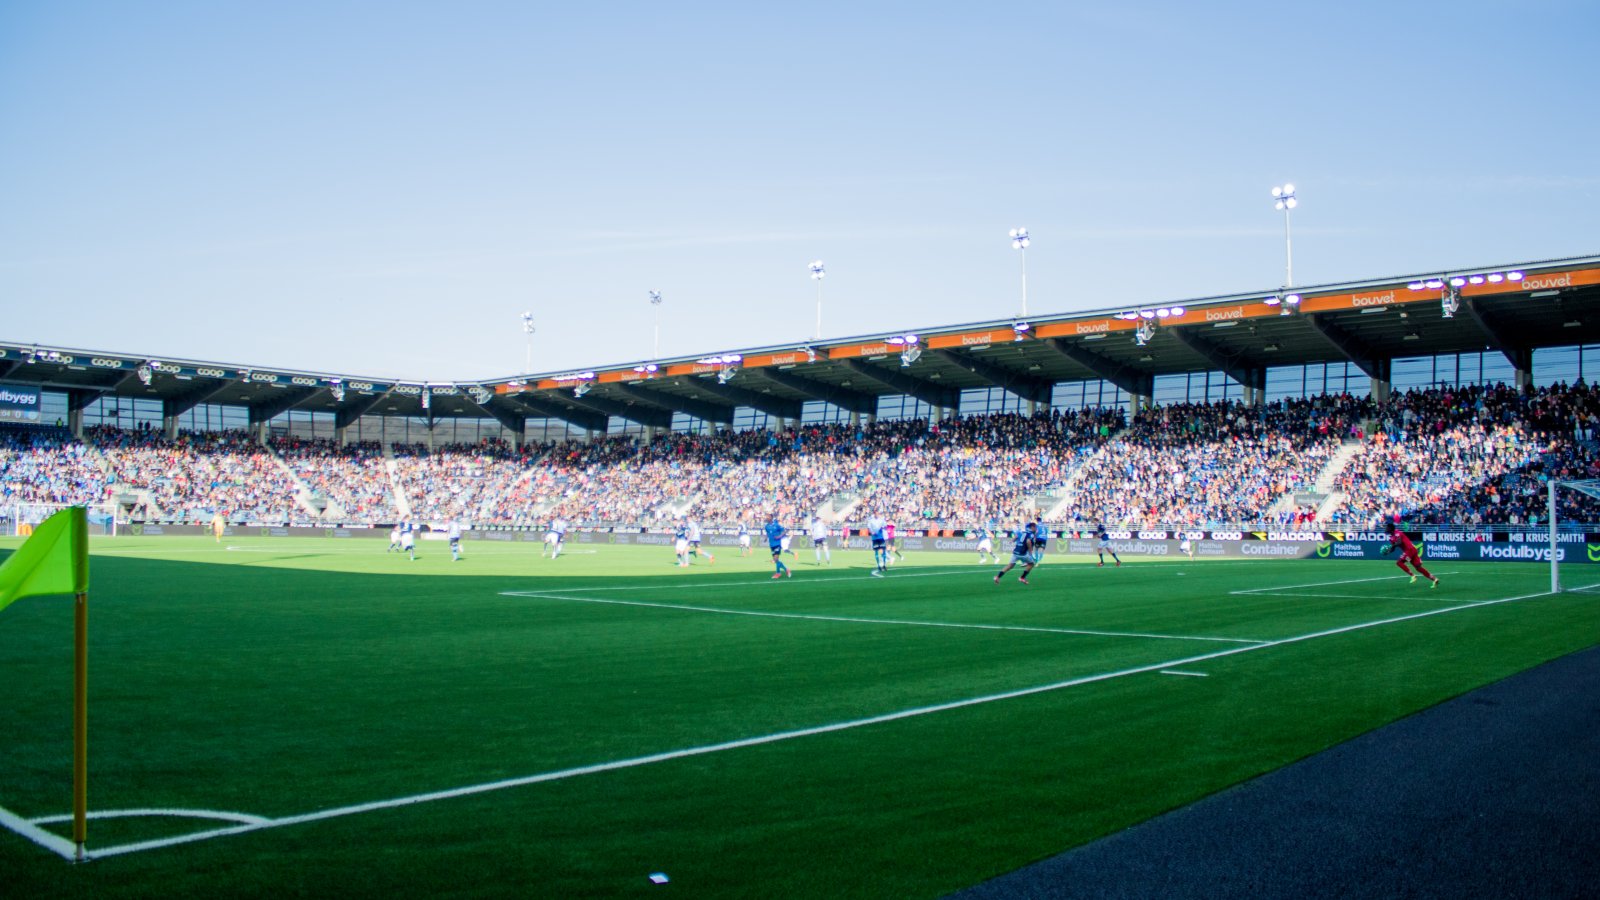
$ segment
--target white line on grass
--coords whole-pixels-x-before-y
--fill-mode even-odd
[[[1420,599],[1432,602],[1458,604],[1476,602],[1470,599],[1452,598],[1438,595],[1437,591],[1430,590],[1407,596],[1362,595],[1300,592],[1263,592],[1251,596],[1275,596],[1320,599],[1347,599],[1408,602]]]
[[[264,817],[241,813],[190,809],[152,808],[147,809],[112,810],[108,811],[90,811],[87,815],[87,819],[104,819],[150,817],[173,817],[217,820],[259,825],[271,821]],[[58,824],[73,820],[71,814],[35,818],[29,821],[35,825]]]
[[[1267,643],[1260,640],[1207,636],[1196,636],[1093,630],[1051,627],[888,619],[733,609],[655,602],[567,596],[550,592],[502,592],[502,595],[600,604],[654,608],[727,615],[851,623],[981,630],[1035,632],[1078,635],[1257,644]]]
[[[114,846],[94,851],[90,857],[106,857],[167,847],[207,839],[485,793],[534,784],[623,769],[859,728],[1023,697],[1165,669],[1427,617],[1546,596],[1547,591],[1425,611],[1239,647],[1021,689],[879,715],[871,717],[562,770],[417,795],[336,808],[198,833]],[[0,823],[58,853],[65,840],[43,831],[12,814],[0,815]]]
[[[76,847],[75,843],[38,827],[28,820],[0,807],[0,825],[72,862],[76,856]]]
[[[1208,677],[1208,673],[1203,673],[1182,671],[1162,669],[1159,674],[1174,676],[1201,677]]]
[[[1244,589],[1229,591],[1230,595],[1248,595],[1295,590],[1301,588],[1310,588],[1395,580],[1409,577],[1405,575],[1385,576],[1291,585],[1277,585],[1251,589]],[[1448,575],[1455,576],[1458,572],[1439,572],[1440,576]]]

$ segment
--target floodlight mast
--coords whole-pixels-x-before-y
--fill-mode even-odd
[[[1031,241],[1028,231],[1024,226],[1010,230],[1011,247],[1019,251],[1021,262],[1021,286],[1022,290],[1021,311],[1021,316],[1025,318],[1028,314],[1027,303],[1026,250]]]
[[[526,337],[526,347],[524,375],[531,373],[532,336],[535,331],[531,311],[525,311],[521,316],[524,333]]]
[[[654,343],[652,359],[659,359],[660,313],[660,307],[663,302],[661,292],[654,290],[648,291],[649,301],[655,310],[654,323]]]
[[[813,261],[809,264],[810,278],[817,282],[816,328],[814,338],[820,341],[822,337],[822,281],[826,275],[825,263],[819,259]]]
[[[1286,183],[1281,186],[1276,186],[1271,189],[1271,193],[1274,199],[1274,208],[1283,211],[1285,226],[1286,256],[1286,273],[1285,288],[1292,288],[1293,284],[1292,269],[1292,245],[1290,227],[1290,211],[1298,205],[1298,201],[1295,195],[1295,186],[1291,183]]]

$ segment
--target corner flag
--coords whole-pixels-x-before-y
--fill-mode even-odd
[[[74,725],[74,800],[73,833],[79,862],[85,858],[87,803],[87,611],[88,567],[86,510],[82,507],[70,507],[52,516],[36,528],[32,536],[0,566],[0,611],[17,599],[38,595],[73,594],[75,611]]]
[[[73,507],[57,513],[36,528],[32,536],[0,566],[0,610],[20,598],[37,595],[86,593],[88,586],[87,545],[87,522],[85,508]]]

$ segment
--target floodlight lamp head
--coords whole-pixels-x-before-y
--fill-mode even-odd
[[[658,291],[652,290],[648,292],[649,300],[650,304],[659,306],[663,301],[661,293]]]
[[[821,259],[812,261],[809,265],[810,277],[814,280],[820,280],[824,278],[826,274],[825,265]]]

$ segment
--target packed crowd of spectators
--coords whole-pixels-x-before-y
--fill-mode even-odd
[[[269,450],[256,444],[243,432],[189,432],[170,440],[157,431],[95,427],[86,436],[110,466],[109,482],[114,490],[145,490],[165,518],[207,522],[217,511],[236,521],[285,521],[302,516],[297,499],[298,486]]]
[[[485,441],[477,444],[454,444],[431,451],[420,445],[399,445],[393,449],[396,481],[416,516],[425,521],[460,520],[466,522],[498,521],[496,516],[515,511],[517,500],[529,500],[529,494],[518,486],[526,481],[534,459],[541,454],[541,449],[531,446],[518,450],[501,441]]]
[[[33,503],[75,505],[95,504],[105,499],[107,492],[105,474],[85,446],[60,429],[0,428],[0,504]]]
[[[387,463],[380,444],[375,441],[356,441],[342,447],[332,439],[279,437],[271,440],[270,444],[297,477],[307,485],[313,496],[313,506],[324,503],[323,512],[325,516],[349,521],[396,522],[400,514],[395,500]]]
[[[1332,521],[1365,524],[1395,512],[1416,523],[1533,524],[1548,520],[1547,478],[1600,477],[1591,445],[1600,416],[1600,392],[1580,382],[1523,392],[1504,385],[1454,387],[1397,394],[1378,412],[1378,432],[1341,474],[1336,488],[1348,496],[1330,517]],[[1563,517],[1598,522],[1596,504],[1581,494],[1562,494]]]
[[[406,507],[421,520],[539,527],[559,516],[575,524],[653,524],[686,515],[709,527],[757,524],[771,515],[799,525],[831,499],[856,504],[853,520],[876,512],[908,528],[965,528],[1014,517],[1031,504],[1046,512],[1064,498],[1058,521],[1124,526],[1278,524],[1315,526],[1312,507],[1292,496],[1309,490],[1343,440],[1361,447],[1334,482],[1344,497],[1330,521],[1362,525],[1396,512],[1417,523],[1535,524],[1547,517],[1546,481],[1600,476],[1594,441],[1600,428],[1600,392],[1581,384],[1523,391],[1504,386],[1444,388],[1398,394],[1383,403],[1341,395],[1246,406],[1233,401],[1170,405],[1141,411],[1128,422],[1120,409],[995,414],[937,421],[920,419],[700,434],[601,437],[591,442],[513,446],[494,441],[436,449],[399,445],[388,456],[375,441],[341,446],[327,439],[275,438],[264,448],[237,432],[185,433],[171,440],[150,429],[91,428],[86,446],[52,429],[0,428],[0,500],[10,503],[95,503],[126,491],[147,491],[165,517],[204,521],[217,510],[233,520],[304,521],[307,504],[340,521],[392,523]],[[1600,523],[1600,501],[1566,491],[1562,516]]]
[[[858,497],[861,506],[913,525],[981,521],[1013,514],[1031,496],[1063,482],[1078,462],[1122,426],[1121,412],[1056,411],[1035,416],[1000,414],[939,421],[916,419],[857,425],[839,424],[804,426],[780,432],[750,431],[711,436],[674,434],[649,443],[612,439],[587,446],[557,449],[534,479],[534,490],[553,490],[560,498],[548,514],[582,522],[652,522],[682,514],[709,525],[755,524],[774,514],[784,521],[803,522],[829,498],[843,494]]]
[[[1342,395],[1307,400],[1287,400],[1254,407],[1227,401],[1204,404],[1177,404],[1140,411],[1125,435],[1109,444],[1085,464],[1072,492],[1070,519],[1133,526],[1165,524],[1197,526],[1275,521],[1285,524],[1306,524],[1306,508],[1293,506],[1277,514],[1271,509],[1282,497],[1298,488],[1309,488],[1344,438],[1360,438],[1362,418],[1370,412],[1369,402]]]

